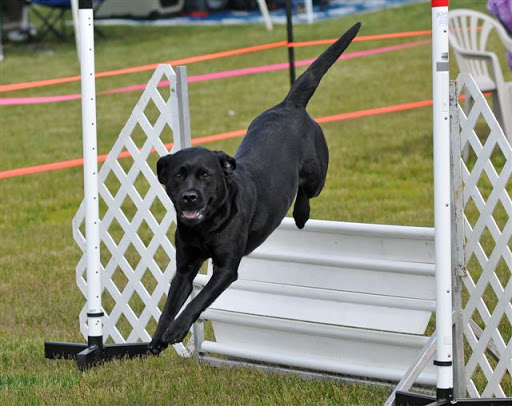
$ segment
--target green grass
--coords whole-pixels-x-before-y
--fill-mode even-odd
[[[391,389],[326,381],[305,381],[297,377],[263,373],[249,370],[218,369],[179,357],[167,350],[162,357],[110,363],[80,375],[73,362],[45,360],[43,352],[44,340],[82,341],[77,319],[84,302],[75,282],[75,268],[81,253],[72,238],[71,221],[83,196],[82,167],[0,180],[0,392],[4,405],[63,404],[171,404],[382,405]],[[431,108],[323,124],[332,157],[326,189],[312,205],[312,218],[426,226],[433,225]],[[311,102],[309,112],[316,117],[431,98],[430,47],[426,46],[345,61],[330,70]],[[198,27],[102,27],[107,38],[96,41],[96,72],[154,63],[285,39],[285,28],[277,25],[271,33],[259,25]],[[61,103],[0,107],[1,171],[81,157],[80,101]],[[280,71],[189,85],[193,137],[199,137],[247,127],[253,116],[281,100],[288,87],[288,71]],[[4,48],[5,60],[0,64],[1,84],[79,75],[74,43],[47,42],[40,50],[27,45],[7,43]],[[431,28],[430,3],[420,3],[389,10],[295,27],[296,41],[336,37],[358,19],[363,22],[362,35]],[[136,92],[98,97],[98,152],[107,154],[141,94]],[[188,65],[189,75],[283,62],[287,61],[285,48]],[[16,97],[79,93],[79,82],[8,93],[1,97]],[[147,82],[152,72],[97,79],[97,91]],[[362,50],[409,41],[409,39],[354,43],[348,51]],[[239,139],[212,143],[207,146],[234,154]],[[323,47],[297,48],[296,60],[317,57]],[[483,9],[483,1],[452,0],[452,5]]]

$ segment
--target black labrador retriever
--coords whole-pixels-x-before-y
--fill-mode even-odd
[[[295,198],[293,216],[298,228],[303,228],[309,217],[311,198],[318,196],[324,186],[328,164],[328,149],[322,129],[308,114],[305,108],[323,76],[353,40],[360,28],[359,22],[351,28],[322,54],[295,82],[283,101],[254,119],[234,158],[224,153],[199,147],[187,148],[161,158],[157,164],[158,179],[165,187],[177,213],[177,228],[175,236],[177,271],[171,283],[166,303],[149,347],[151,352],[158,354],[170,344],[180,343],[202,312],[236,279],[240,261],[262,243],[282,221]],[[213,275],[208,283],[180,314],[176,316],[193,289],[193,281],[204,261],[211,258],[213,263]]]

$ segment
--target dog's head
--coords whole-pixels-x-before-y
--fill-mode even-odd
[[[213,151],[200,147],[193,147],[184,149],[172,154],[160,158],[157,164],[157,173],[159,181],[165,186],[166,190],[174,205],[179,221],[188,225],[196,225],[208,218],[225,202],[231,178],[236,166],[235,159],[221,151]]]

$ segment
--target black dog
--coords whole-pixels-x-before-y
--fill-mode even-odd
[[[177,269],[171,284],[166,303],[149,347],[156,355],[168,346],[182,341],[192,325],[206,308],[236,279],[240,261],[263,242],[282,221],[295,198],[293,216],[298,227],[303,228],[309,217],[310,206],[309,199],[318,196],[324,186],[328,164],[328,151],[324,135],[320,127],[304,110],[323,76],[355,37],[361,26],[357,23],[323,53],[295,82],[282,102],[258,116],[251,124],[234,158],[224,153],[197,147],[185,149],[161,158],[157,165],[158,180],[164,185],[176,209],[178,225],[175,237]],[[213,275],[205,287],[176,318],[177,314],[192,291],[194,279],[204,261],[210,258],[213,262]]]

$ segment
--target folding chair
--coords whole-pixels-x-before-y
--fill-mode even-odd
[[[449,38],[450,44],[454,50],[457,63],[461,72],[471,74],[482,92],[488,91],[492,93],[493,104],[492,108],[508,140],[512,144],[512,81],[505,81],[498,57],[486,48],[490,32],[494,30],[503,44],[505,49],[512,52],[512,39],[498,21],[485,14],[470,9],[456,9],[449,11]]]
[[[38,35],[42,40],[48,33],[52,33],[57,38],[64,41],[68,38],[66,28],[66,12],[71,9],[71,0],[32,0],[32,5],[38,6],[31,8],[34,16],[36,16],[41,22],[42,26],[38,27]],[[47,9],[44,12],[43,9]]]

